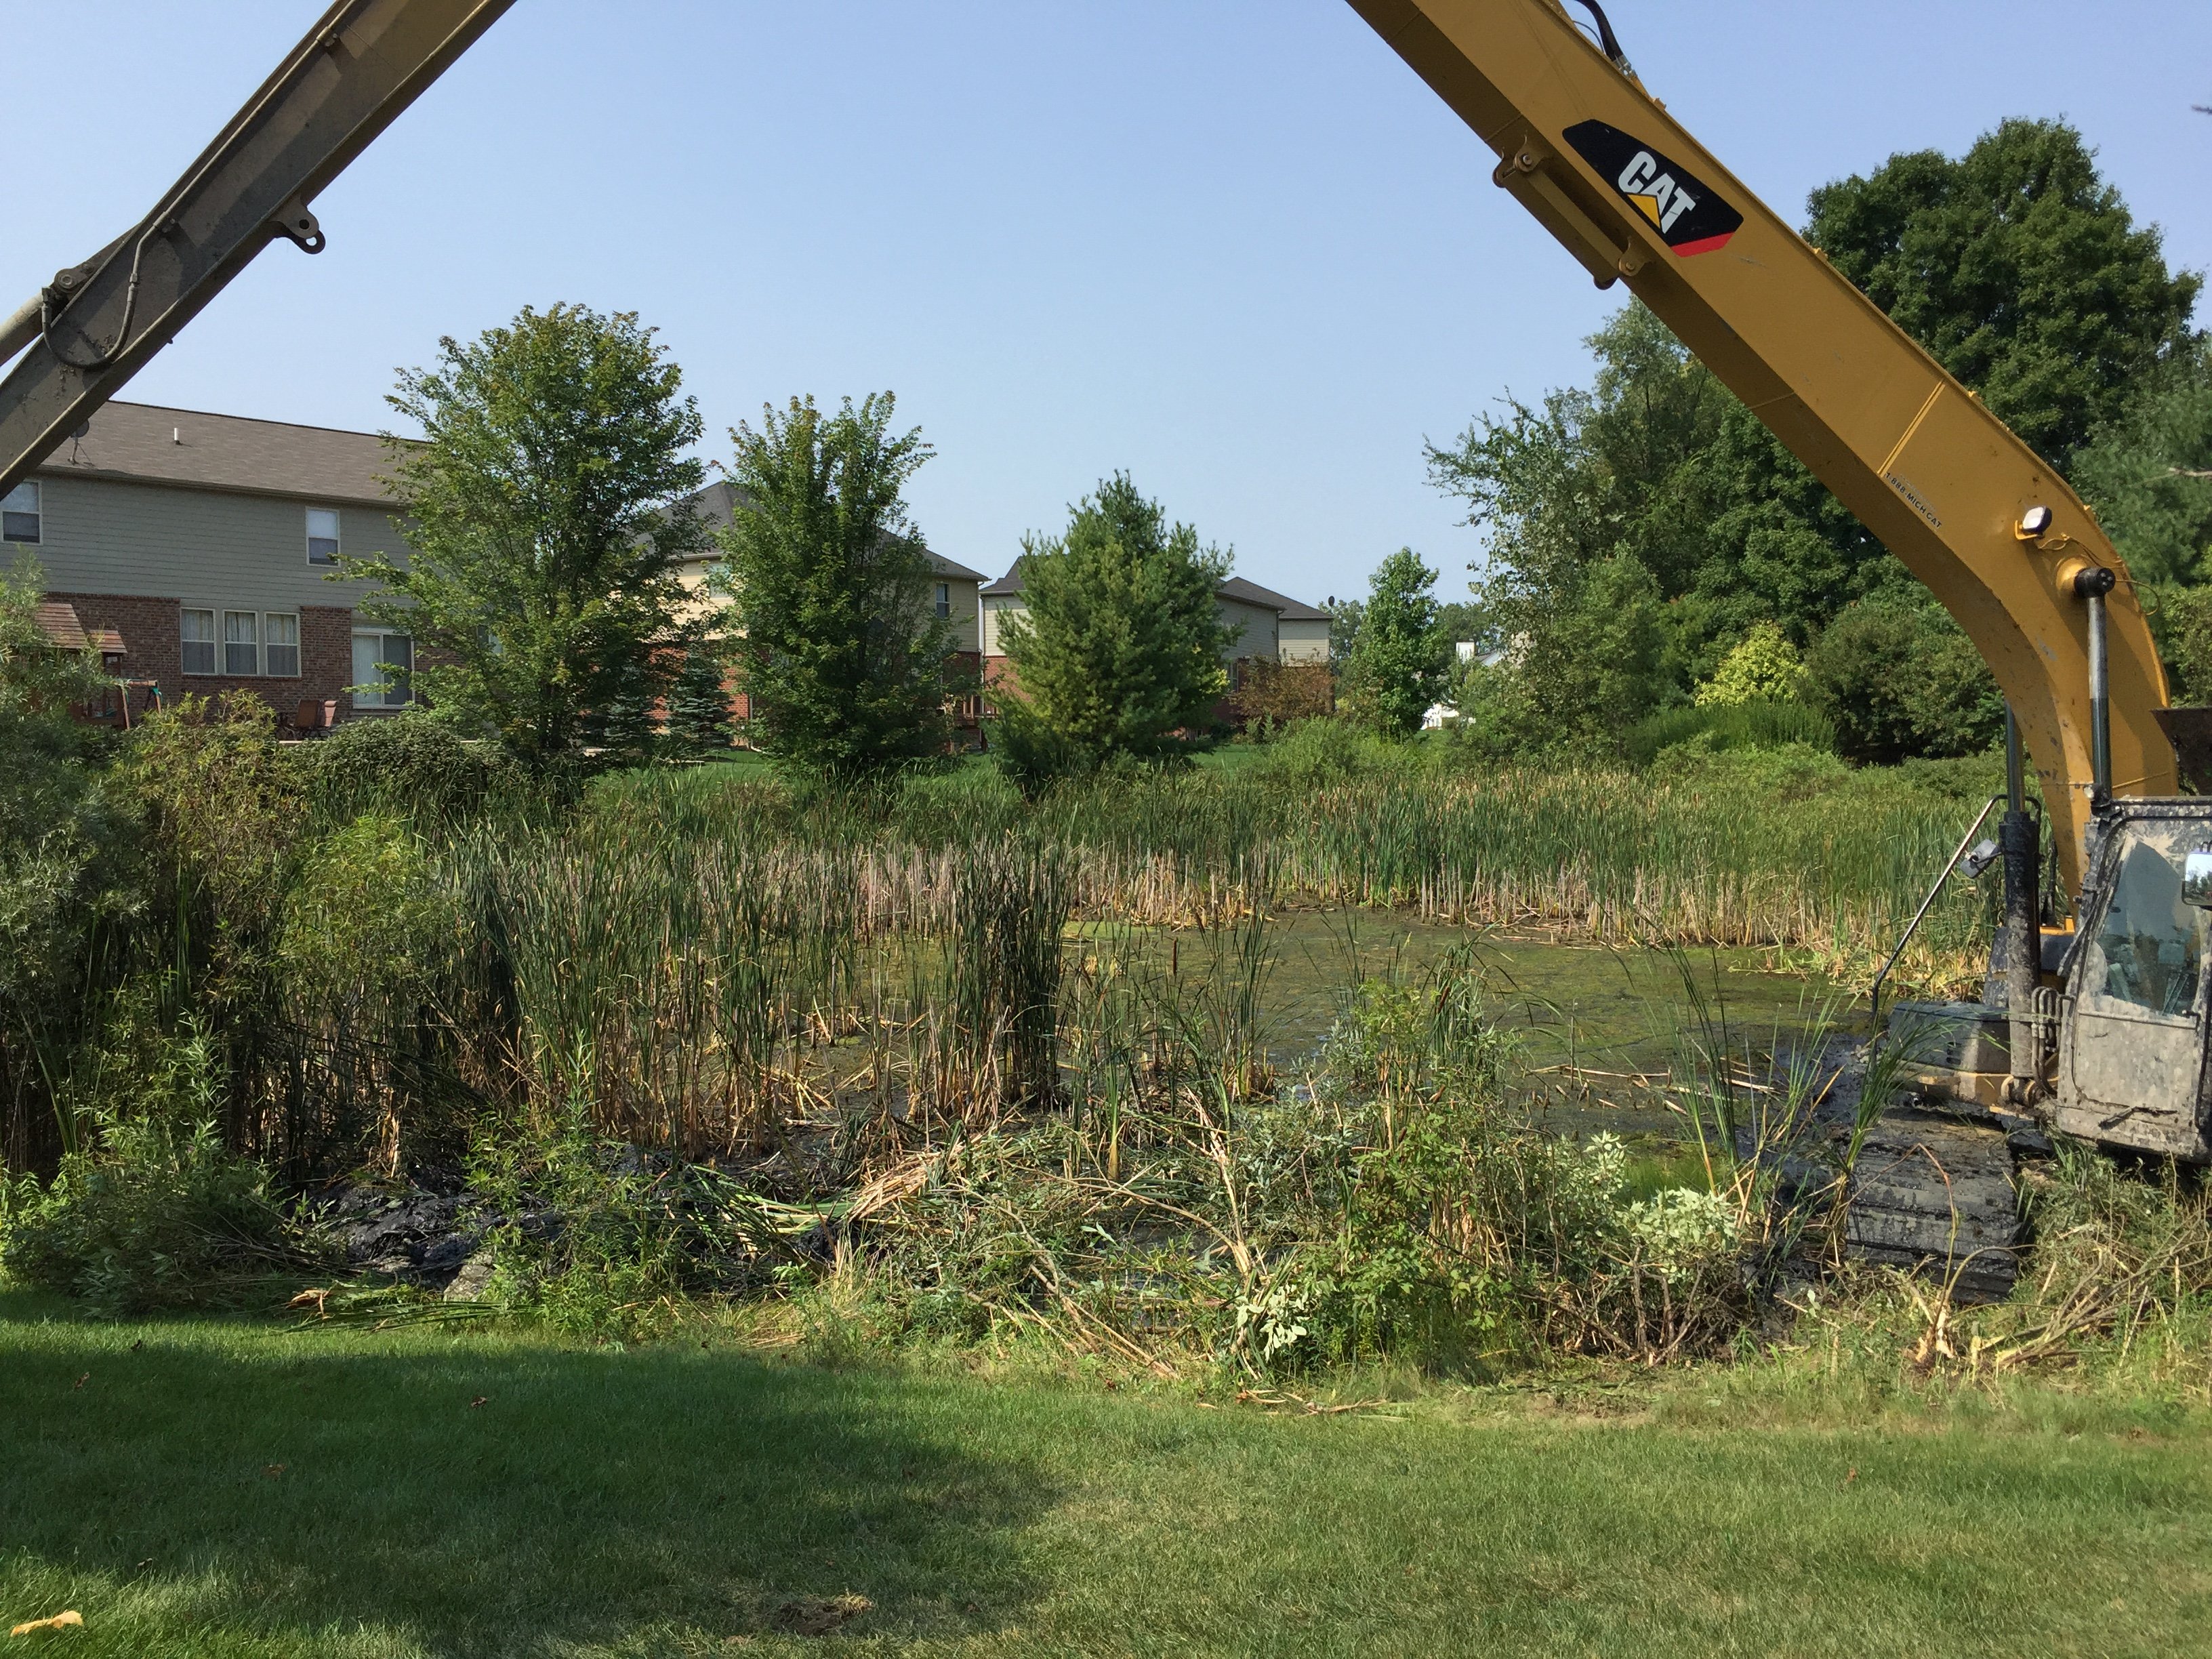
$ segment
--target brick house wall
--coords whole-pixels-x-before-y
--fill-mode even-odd
[[[1019,692],[1019,682],[1017,670],[1010,659],[1000,654],[983,658],[981,679],[986,714],[995,715],[997,697],[1003,696],[1017,696]]]
[[[351,712],[353,611],[349,606],[300,606],[301,673],[297,676],[184,675],[181,667],[181,601],[176,599],[54,592],[46,597],[70,604],[86,629],[112,629],[121,636],[125,650],[118,671],[124,678],[155,682],[165,703],[173,706],[182,696],[243,691],[260,696],[276,712],[289,715],[301,701],[337,701],[341,717]]]
[[[301,676],[295,682],[264,680],[251,687],[276,701],[287,684],[299,688],[295,699],[337,700],[341,718],[353,711],[353,700],[347,689],[354,678],[352,648],[356,617],[349,606],[302,606],[301,611]]]
[[[159,684],[165,700],[173,701],[181,689],[180,650],[181,638],[180,601],[172,599],[61,592],[47,592],[46,599],[70,605],[85,629],[112,629],[121,636],[125,650],[118,671],[125,678],[154,681]]]

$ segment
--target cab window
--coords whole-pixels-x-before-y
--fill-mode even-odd
[[[2204,951],[2207,912],[2183,902],[2181,850],[2163,848],[2150,837],[2135,838],[2123,855],[2111,901],[2095,938],[2096,957],[2084,989],[2158,1013],[2186,1016],[2193,1011]]]

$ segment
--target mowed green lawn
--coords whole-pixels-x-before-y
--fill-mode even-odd
[[[617,1352],[510,1332],[355,1334],[211,1322],[88,1323],[52,1301],[0,1293],[0,1626],[76,1607],[84,1627],[1,1642],[0,1652],[137,1656],[780,1653],[836,1645],[927,1653],[2101,1655],[2204,1652],[2212,1627],[2212,1441],[2199,1425],[2148,1434],[1911,1422],[1813,1429],[1580,1422],[1523,1411],[1487,1419],[1426,1402],[1403,1416],[1283,1417],[1091,1389],[811,1367],[692,1343]],[[783,1631],[843,1595],[871,1604],[830,1637]]]

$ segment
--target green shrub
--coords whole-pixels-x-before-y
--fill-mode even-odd
[[[1523,1350],[1541,1336],[1546,1279],[1595,1267],[1591,1240],[1612,1224],[1619,1188],[1619,1145],[1606,1137],[1592,1154],[1565,1140],[1534,1133],[1525,1113],[1509,1106],[1502,1080],[1510,1043],[1484,1018],[1477,979],[1449,967],[1423,983],[1374,979],[1359,986],[1323,1045],[1312,1131],[1330,1120],[1357,1125],[1351,1137],[1317,1137],[1339,1158],[1339,1177],[1306,1190],[1320,1205],[1298,1227],[1300,1244],[1243,1322],[1267,1359],[1337,1363],[1391,1357],[1455,1365],[1502,1350]],[[1281,1146],[1291,1139],[1278,1124],[1271,1138]],[[1303,1329],[1293,1338],[1284,1322],[1293,1318]]]
[[[351,720],[337,727],[324,740],[294,750],[314,806],[327,821],[341,821],[369,810],[403,814],[428,826],[454,826],[478,816],[489,806],[520,791],[519,774],[502,753],[486,744],[465,742],[451,726],[417,708],[393,716]]]
[[[452,983],[452,969],[465,945],[449,887],[437,879],[425,844],[408,821],[372,811],[325,835],[308,848],[288,895],[276,949],[285,1006],[296,1034],[309,1038],[329,1066],[331,1130],[349,1144],[329,1150],[348,1162],[366,1149],[371,1167],[390,1177],[423,1158],[449,1158],[465,1146],[467,1111],[456,1090],[440,1088],[442,1022],[422,1018]]]
[[[1856,762],[1889,764],[1913,757],[1957,757],[1986,750],[2002,736],[2002,696],[1971,641],[1945,611],[1931,602],[1879,597],[1850,605],[1819,637],[1808,658],[1808,701],[1833,721],[1838,752]]]
[[[1629,730],[1623,743],[1628,759],[1637,766],[1649,766],[1663,750],[1699,740],[1711,751],[1781,747],[1794,744],[1832,751],[1835,745],[1835,726],[1828,716],[1800,702],[1753,700],[1729,705],[1710,704],[1668,708],[1650,715]]]
[[[118,928],[143,907],[131,803],[96,769],[97,740],[70,712],[71,703],[97,694],[103,684],[97,654],[55,651],[37,621],[45,577],[28,559],[0,575],[0,1164],[51,1155],[52,1085],[82,1032],[109,963],[102,960]]]
[[[239,692],[209,699],[189,696],[149,717],[132,732],[112,781],[145,824],[142,844],[156,899],[137,944],[141,961],[175,973],[171,1009],[197,1006],[211,1020],[227,1059],[239,1056],[231,1039],[258,1021],[276,999],[272,975],[274,938],[307,817],[301,781],[281,753],[265,702]]]
[[[1410,1097],[1388,1138],[1357,1160],[1349,1201],[1336,1237],[1308,1252],[1299,1294],[1322,1359],[1336,1363],[1392,1357],[1453,1366],[1489,1357],[1522,1354],[1547,1338],[1559,1284],[1596,1277],[1623,1228],[1622,1146],[1609,1134],[1586,1143],[1532,1133],[1524,1121],[1468,1092],[1449,1090]]]
[[[0,1224],[0,1266],[25,1283],[80,1297],[103,1314],[116,1317],[160,1308],[233,1303],[272,1273],[308,1266],[313,1254],[269,1191],[267,1171],[224,1147],[215,1127],[215,1062],[204,1031],[193,1031],[169,1055],[170,1079],[191,1115],[104,1115],[92,1146],[64,1155],[51,1183],[26,1174],[8,1190]]]
[[[1778,625],[1770,621],[1758,623],[1723,659],[1711,679],[1697,687],[1693,700],[1699,707],[1737,707],[1754,702],[1786,703],[1795,700],[1805,678],[1802,659]]]
[[[1688,795],[1723,801],[1755,799],[1779,805],[1802,801],[1846,785],[1854,775],[1833,753],[1801,744],[1720,750],[1702,737],[1662,750],[1650,768],[1653,781],[1674,785]]]
[[[1346,718],[1322,717],[1295,721],[1265,748],[1260,759],[1249,769],[1245,781],[1249,787],[1277,786],[1297,793],[1419,768],[1421,751],[1403,743],[1394,743]]]
[[[428,860],[421,840],[399,819],[371,812],[325,836],[310,848],[288,896],[278,955],[300,989],[314,997],[349,1005],[375,993],[403,992],[426,975],[441,945],[446,917],[434,887]]]
[[[1012,781],[1025,798],[1034,799],[1064,780],[1088,775],[1096,769],[1097,757],[1061,732],[1018,697],[1002,697],[998,716],[985,726],[986,743],[1005,776]]]
[[[495,1266],[486,1292],[491,1301],[573,1334],[632,1340],[662,1333],[679,1316],[679,1299],[703,1281],[672,1193],[658,1192],[657,1171],[620,1145],[578,1128],[549,1138],[480,1146],[473,1184],[507,1218],[489,1237]]]
[[[1909,760],[1884,773],[1875,775],[1900,789],[1953,801],[1972,811],[2005,788],[2005,763],[2002,750],[1984,750],[1963,756]],[[2027,781],[2032,793],[2040,789],[2036,773],[2031,768]]]

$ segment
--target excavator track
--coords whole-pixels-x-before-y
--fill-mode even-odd
[[[1844,1231],[1847,1252],[1853,1259],[1917,1272],[1947,1288],[1953,1300],[1963,1302],[1999,1301],[2010,1293],[2029,1240],[2028,1228],[2021,1213],[2016,1185],[2015,1139],[2033,1131],[2013,1128],[1989,1112],[1942,1109],[1936,1103],[1924,1102],[1890,1108],[1869,1128],[1861,1144],[1850,1181]]]

